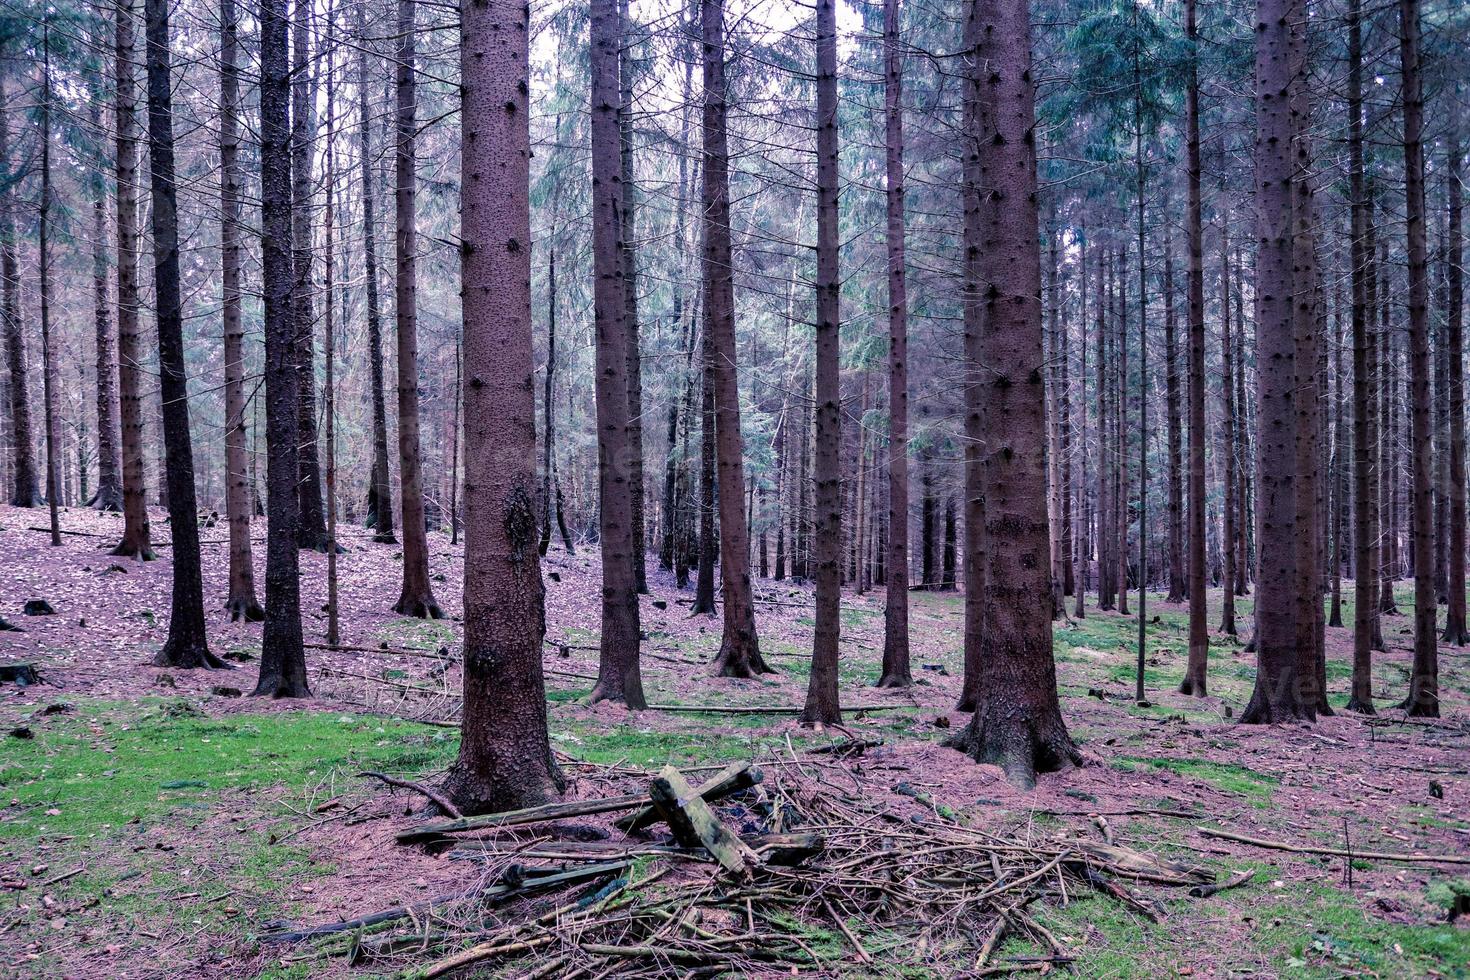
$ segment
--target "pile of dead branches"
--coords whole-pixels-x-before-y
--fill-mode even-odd
[[[974,830],[939,806],[922,813],[844,793],[802,769],[773,769],[771,777],[741,762],[694,786],[670,766],[647,781],[647,792],[426,825],[399,834],[400,843],[441,849],[481,875],[471,891],[340,923],[269,934],[264,939],[302,940],[334,936],[335,949],[360,961],[421,965],[412,974],[435,978],[474,964],[523,977],[786,975],[794,968],[840,971],[870,963],[888,970],[914,965],[943,974],[1039,971],[1070,962],[1075,954],[1032,914],[1039,903],[1065,903],[1087,890],[1104,893],[1151,920],[1163,915],[1139,884],[1187,887],[1206,894],[1215,889],[1212,871],[1164,860],[1116,844],[1066,839],[1021,842]],[[614,824],[622,839],[565,823],[569,818],[626,811]],[[1043,953],[1026,958],[1000,958],[996,952],[1007,934],[1026,938]]]

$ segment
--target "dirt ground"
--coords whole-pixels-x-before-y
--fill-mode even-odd
[[[1259,727],[1235,724],[1253,683],[1254,661],[1231,637],[1212,637],[1209,698],[1175,694],[1184,667],[1185,611],[1150,594],[1149,707],[1132,703],[1134,621],[1099,610],[1056,624],[1058,673],[1065,717],[1089,764],[1044,777],[1030,793],[939,743],[967,718],[952,710],[961,685],[961,597],[912,592],[913,689],[874,691],[882,639],[882,591],[844,596],[841,678],[846,730],[819,734],[797,728],[792,715],[625,709],[580,704],[595,674],[599,603],[595,554],[549,554],[547,680],[553,739],[569,780],[569,799],[643,791],[649,768],[747,759],[774,766],[839,735],[883,742],[855,760],[808,762],[840,789],[921,819],[956,819],[1014,840],[1111,837],[1141,851],[1206,860],[1221,877],[1255,869],[1249,884],[1202,901],[1158,890],[1164,922],[1154,924],[1095,897],[1047,911],[1078,976],[1470,976],[1470,674],[1462,648],[1440,651],[1441,721],[1409,722],[1392,706],[1406,691],[1411,617],[1385,619],[1390,652],[1376,656],[1377,723],[1340,712],[1311,726]],[[25,632],[0,632],[0,663],[34,662],[43,684],[0,689],[0,844],[0,972],[17,976],[109,977],[382,975],[311,948],[262,944],[256,937],[272,923],[329,921],[464,888],[480,870],[392,842],[394,833],[424,820],[423,799],[355,776],[363,766],[429,782],[454,755],[454,729],[457,706],[457,651],[463,550],[431,534],[433,586],[450,619],[424,624],[393,615],[401,554],[354,529],[341,563],[343,643],[359,651],[308,650],[314,698],[294,703],[252,699],[260,625],[229,622],[222,609],[226,571],[223,523],[205,529],[205,590],[212,647],[238,665],[232,672],[172,671],[150,666],[167,630],[170,552],[151,564],[107,557],[122,519],[75,510],[63,513],[64,546],[49,547],[44,512],[0,508],[0,615]],[[810,591],[800,584],[760,580],[759,632],[777,673],[753,682],[712,678],[706,665],[719,643],[719,620],[688,616],[687,599],[650,558],[651,595],[642,599],[645,683],[654,706],[801,706],[812,627]],[[1207,837],[1201,827],[1309,847],[1454,856],[1460,863],[1404,862],[1295,853]],[[325,556],[303,554],[302,586],[309,643],[324,641]],[[1351,650],[1349,630],[1327,631],[1332,704],[1345,702]],[[848,961],[840,975],[933,976],[899,951],[868,967]],[[46,598],[55,616],[22,615],[30,598]],[[169,538],[164,514],[153,514],[155,540]],[[1457,901],[1467,914],[1447,922]]]

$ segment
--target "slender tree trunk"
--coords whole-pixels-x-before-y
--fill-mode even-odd
[[[1248,582],[1255,566],[1251,559],[1250,548],[1253,527],[1251,523],[1252,509],[1250,505],[1254,456],[1250,435],[1251,403],[1246,399],[1245,312],[1242,283],[1245,273],[1238,239],[1234,247],[1235,273],[1232,284],[1232,297],[1235,314],[1234,344],[1235,348],[1235,404],[1239,413],[1236,444],[1236,461],[1239,486],[1237,497],[1236,596],[1244,596],[1249,593]]]
[[[96,386],[98,485],[88,504],[99,511],[119,513],[122,509],[121,471],[118,444],[118,397],[116,381],[116,340],[112,318],[108,285],[107,224],[107,207],[105,186],[98,180],[93,205],[93,264]],[[99,133],[103,131],[99,104],[93,101],[88,110],[89,123]],[[85,465],[81,472],[85,476]]]
[[[1166,401],[1168,454],[1169,560],[1169,592],[1166,602],[1183,603],[1189,594],[1189,569],[1185,556],[1183,445],[1182,425],[1183,415],[1181,381],[1178,371],[1171,221],[1164,222],[1164,287],[1165,321]],[[1197,82],[1187,91],[1187,106],[1193,107],[1188,111],[1197,111]],[[1186,6],[1186,25],[1192,24],[1194,4],[1191,0]],[[1190,179],[1198,180],[1198,171],[1190,171]],[[1197,138],[1189,146],[1197,151]],[[1191,442],[1191,467],[1193,463],[1193,442]],[[1191,121],[1197,125],[1197,119],[1187,117]],[[1192,557],[1193,542],[1189,546]]]
[[[814,466],[815,506],[815,624],[809,685],[801,722],[806,725],[841,724],[838,688],[838,667],[840,632],[840,589],[842,429],[839,363],[840,287],[838,221],[838,123],[836,17],[835,0],[816,0],[817,258],[816,295],[816,446]]]
[[[122,481],[124,525],[122,538],[111,554],[148,561],[153,559],[145,480],[144,451],[144,415],[142,399],[142,339],[138,277],[139,235],[137,90],[135,64],[136,9],[133,0],[116,0],[114,43],[115,83],[115,151],[117,250],[117,312]]]
[[[553,225],[548,263],[548,331],[547,364],[544,378],[543,407],[545,429],[543,450],[542,495],[543,522],[538,551],[544,557],[550,545],[552,516],[554,510],[561,525],[564,548],[570,556],[576,553],[573,542],[567,533],[560,506],[559,494],[553,494],[553,456],[555,433],[554,379],[557,353],[557,307],[558,299],[556,261],[556,231]]]
[[[256,597],[251,539],[251,514],[245,420],[246,402],[244,332],[241,285],[239,122],[238,15],[235,0],[221,0],[220,97],[221,106],[219,127],[221,215],[220,233],[223,337],[222,351],[225,377],[225,471],[226,513],[229,535],[229,587],[225,606],[233,620],[262,621],[265,613]]]
[[[1087,239],[1084,231],[1077,261],[1080,341],[1079,346],[1078,396],[1079,418],[1078,422],[1079,472],[1075,496],[1077,515],[1076,514],[1073,557],[1076,567],[1074,574],[1075,587],[1073,616],[1078,619],[1086,619],[1086,605],[1085,594],[1090,583],[1089,567],[1092,537],[1089,533],[1089,491],[1088,460],[1092,455],[1088,438],[1088,400],[1086,396],[1087,370]]]
[[[1466,455],[1464,367],[1463,226],[1462,152],[1459,103],[1452,98],[1452,125],[1447,138],[1448,229],[1447,238],[1447,283],[1449,295],[1447,313],[1449,408],[1449,491],[1450,501],[1448,583],[1448,611],[1442,639],[1447,645],[1462,646],[1470,642],[1466,611]],[[1454,91],[1458,98],[1458,85]]]
[[[1342,323],[1343,301],[1339,286],[1334,305],[1334,341],[1332,345],[1334,397],[1336,426],[1334,430],[1333,463],[1331,475],[1332,502],[1328,519],[1331,547],[1331,611],[1328,626],[1342,628],[1342,584],[1347,523],[1346,459],[1348,452],[1347,406],[1344,393],[1345,378],[1342,357],[1343,340]]]
[[[466,814],[508,810],[545,803],[564,787],[550,748],[541,655],[545,627],[544,592],[535,543],[535,419],[530,282],[529,127],[529,7],[479,3],[463,9],[461,54],[462,110],[461,269],[465,332],[466,499],[464,708],[460,752],[445,781],[446,796]]]
[[[713,360],[721,560],[720,565],[724,612],[722,642],[714,664],[718,676],[751,677],[771,671],[760,655],[751,590],[749,531],[744,505],[745,477],[735,330],[726,119],[725,51],[722,0],[704,0],[702,7],[703,69],[703,191],[704,239],[703,272],[707,324]]]
[[[1038,771],[1052,771],[1082,761],[1061,717],[1056,688],[1046,556],[1049,550],[1045,498],[1033,491],[1045,478],[1045,400],[1041,377],[1043,349],[1035,145],[1030,135],[1035,124],[1028,4],[1023,0],[997,0],[970,5],[968,35],[974,42],[971,89],[977,92],[981,129],[970,132],[978,157],[979,185],[995,195],[982,210],[983,251],[974,257],[988,272],[982,315],[981,361],[969,370],[987,369],[981,388],[985,441],[981,465],[987,535],[983,635],[975,715],[951,743],[979,761],[999,764],[1014,784],[1031,787]],[[970,295],[980,295],[979,283],[967,286]]]
[[[37,224],[38,238],[40,312],[42,351],[43,421],[45,431],[46,469],[45,495],[48,505],[51,546],[62,546],[59,521],[59,508],[62,491],[58,441],[54,359],[51,338],[51,278],[50,235],[52,216],[53,184],[51,170],[51,117],[52,87],[50,63],[49,13],[43,17],[43,82],[40,110],[40,157],[41,185]]]
[[[1411,396],[1413,563],[1415,604],[1414,609],[1414,651],[1409,693],[1404,705],[1411,717],[1440,717],[1437,677],[1437,631],[1433,571],[1432,476],[1432,437],[1430,420],[1427,255],[1425,224],[1424,155],[1422,137],[1424,101],[1420,65],[1419,0],[1399,0],[1407,235],[1409,336]]]
[[[716,611],[714,592],[716,553],[715,524],[716,489],[716,431],[713,337],[706,312],[700,333],[701,359],[701,411],[699,527],[698,537],[699,545],[695,600],[691,608],[691,615],[700,614],[713,616]]]
[[[1263,535],[1258,552],[1260,586],[1255,601],[1258,664],[1254,692],[1241,720],[1246,723],[1272,723],[1313,719],[1312,703],[1304,700],[1299,656],[1298,503],[1294,482],[1298,460],[1294,442],[1298,437],[1295,400],[1297,347],[1293,330],[1293,164],[1291,153],[1295,131],[1291,93],[1291,0],[1257,0],[1255,52],[1256,123],[1257,288],[1258,510]]]
[[[621,42],[618,57],[620,170],[623,196],[619,247],[624,270],[624,289],[628,399],[628,456],[633,546],[632,551],[633,569],[637,594],[649,594],[646,573],[647,537],[645,527],[646,512],[644,483],[641,331],[637,298],[637,258],[636,219],[638,203],[634,164],[632,29],[628,0],[618,0],[619,25]]]
[[[313,281],[313,179],[315,78],[310,41],[313,25],[312,7],[303,3],[294,9],[293,42],[291,158],[292,174],[293,273],[295,277],[293,304],[296,327],[295,356],[299,375],[298,482],[299,510],[297,532],[301,547],[324,552],[326,533],[322,497],[322,485],[317,442]]]
[[[13,187],[8,183],[0,191],[0,284],[3,288],[0,304],[6,342],[13,460],[13,483],[10,494],[11,505],[19,507],[33,507],[39,502],[40,496],[34,458],[33,435],[31,430],[28,367],[20,310],[20,290],[18,244],[15,223],[16,206]],[[0,159],[6,167],[11,166],[10,111],[11,92],[0,74]],[[120,34],[124,20],[120,15],[118,29]],[[131,23],[127,27],[131,38]]]
[[[1189,379],[1189,588],[1188,664],[1179,692],[1200,697],[1206,696],[1209,639],[1207,622],[1205,512],[1205,322],[1199,104],[1199,89],[1196,57],[1190,56],[1186,68],[1187,219],[1188,273],[1187,292]],[[1186,35],[1193,51],[1198,39],[1195,0],[1185,0]]]
[[[375,530],[374,543],[396,544],[389,466],[383,348],[379,295],[379,276],[377,252],[375,211],[377,182],[373,173],[372,121],[370,111],[367,29],[365,15],[366,0],[357,3],[359,142],[362,194],[365,301],[368,332],[372,423],[373,457],[366,510],[366,524]]]
[[[1237,522],[1239,518],[1237,495],[1241,492],[1237,453],[1237,417],[1244,407],[1236,400],[1234,383],[1236,370],[1243,370],[1243,366],[1236,363],[1232,336],[1230,262],[1227,220],[1222,226],[1220,240],[1221,277],[1220,284],[1222,373],[1222,416],[1224,469],[1222,610],[1220,632],[1233,637],[1237,635],[1235,604],[1236,592],[1236,575],[1239,567]]]
[[[889,326],[888,531],[885,567],[885,624],[882,666],[878,688],[907,687],[912,684],[909,650],[908,589],[908,409],[907,302],[905,272],[905,202],[902,83],[901,18],[899,0],[884,0],[885,151]]]
[[[600,540],[602,552],[602,620],[599,679],[589,699],[625,702],[631,708],[645,707],[639,663],[640,631],[634,549],[632,466],[629,428],[626,282],[622,248],[623,198],[619,149],[619,20],[616,0],[593,0],[591,7],[591,127],[594,302],[596,345],[596,407],[599,438]]]
[[[1131,512],[1128,445],[1128,383],[1129,377],[1128,354],[1129,344],[1127,283],[1129,276],[1128,251],[1124,248],[1119,248],[1116,282],[1118,310],[1115,341],[1118,360],[1115,395],[1116,413],[1117,504],[1115,508],[1116,536],[1115,552],[1117,587],[1117,612],[1122,616],[1130,616],[1128,601],[1129,583],[1129,533]],[[1137,650],[1141,662],[1144,655],[1141,645]]]
[[[203,605],[199,539],[183,342],[171,89],[168,8],[167,0],[145,0],[152,229],[155,264],[155,284],[164,431],[173,568],[172,601],[168,637],[154,664],[182,668],[226,666],[208,650]]]
[[[325,357],[324,406],[325,444],[326,448],[325,485],[327,572],[327,644],[334,647],[340,645],[340,596],[338,559],[336,405],[335,267],[334,236],[335,203],[335,49],[326,47],[325,100],[326,107],[324,163],[325,212],[324,217],[324,353]],[[335,2],[328,0],[325,36],[335,38]],[[451,488],[457,475],[451,471]],[[458,368],[458,348],[456,348],[456,368]],[[459,378],[456,374],[456,393]],[[451,522],[454,511],[451,503]]]

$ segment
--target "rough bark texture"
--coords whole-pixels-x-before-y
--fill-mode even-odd
[[[983,238],[977,260],[983,262],[986,282],[980,346],[985,374],[982,385],[984,432],[982,475],[987,543],[983,592],[985,626],[978,667],[978,704],[971,722],[951,743],[979,761],[998,763],[1017,785],[1032,786],[1038,771],[1052,771],[1082,760],[1065,727],[1057,700],[1047,559],[1049,547],[1045,496],[1036,492],[1046,478],[1042,322],[1036,172],[1034,82],[1031,73],[1029,12],[1026,0],[995,0],[969,6],[969,35],[974,44],[970,68],[982,128],[970,134],[978,149],[979,185],[994,195],[982,210]]]
[[[884,649],[878,688],[907,687],[912,684],[909,649],[908,586],[908,536],[909,514],[907,300],[905,274],[905,242],[902,81],[901,20],[898,0],[884,0],[885,152],[889,327],[888,535],[886,560]]]
[[[221,0],[221,102],[219,139],[221,171],[221,226],[220,231],[224,375],[225,379],[225,477],[226,513],[229,536],[229,585],[226,605],[232,620],[261,621],[265,614],[256,597],[251,540],[251,509],[245,421],[246,407],[244,329],[241,306],[240,265],[241,260],[239,137],[238,15],[235,0]]]
[[[619,20],[616,0],[593,0],[591,7],[591,129],[594,304],[597,374],[595,384],[599,455],[599,525],[602,554],[602,622],[598,680],[589,700],[613,700],[641,709],[645,704],[639,665],[640,642],[639,613],[634,562],[627,370],[626,280],[622,254],[622,189],[620,155]]]
[[[203,604],[199,538],[183,342],[170,71],[168,0],[145,0],[152,228],[159,356],[172,554],[172,599],[168,638],[154,661],[157,665],[182,668],[227,666],[208,650]]]
[[[646,566],[645,493],[644,482],[641,332],[638,313],[636,219],[638,205],[633,152],[633,71],[631,49],[634,42],[628,0],[618,0],[620,43],[618,62],[619,84],[619,163],[623,194],[622,223],[619,243],[624,272],[624,290],[629,418],[627,430],[628,443],[629,483],[631,493],[632,559],[637,594],[647,594]]]
[[[403,575],[402,591],[392,610],[404,616],[429,619],[444,618],[433,594],[429,574],[420,441],[417,312],[416,110],[417,106],[415,11],[415,0],[398,0],[397,98],[395,155],[397,379],[398,434]]]
[[[1246,723],[1271,723],[1312,719],[1311,704],[1304,703],[1298,657],[1297,500],[1293,483],[1297,464],[1295,433],[1296,344],[1293,329],[1292,143],[1294,132],[1291,101],[1290,0],[1257,0],[1255,52],[1256,107],[1257,309],[1257,511],[1260,520],[1259,581],[1255,606],[1257,669],[1254,692],[1240,720]]]
[[[316,415],[315,374],[315,341],[313,216],[315,115],[315,74],[310,43],[313,30],[311,7],[303,2],[294,8],[291,133],[293,266],[294,277],[293,306],[296,328],[294,351],[298,374],[298,486],[299,508],[297,532],[301,547],[317,551],[326,551],[326,534]]]
[[[1199,89],[1196,58],[1191,57],[1186,67],[1186,133],[1188,282],[1187,287],[1189,402],[1188,468],[1189,606],[1188,653],[1186,672],[1179,692],[1200,697],[1206,696],[1209,639],[1207,621],[1205,511],[1205,325],[1199,102]],[[1185,29],[1191,44],[1197,40],[1195,0],[1185,0]]]
[[[139,247],[137,86],[136,81],[136,17],[134,0],[117,0],[114,17],[116,230],[117,252],[117,312],[122,479],[124,526],[122,538],[111,554],[152,561],[151,531],[146,504],[142,391],[140,306],[138,276]]]
[[[366,524],[375,529],[375,543],[396,543],[388,453],[387,422],[375,215],[376,183],[371,164],[375,158],[373,150],[365,11],[366,0],[360,0],[357,6],[358,48],[359,147],[362,193],[365,300],[368,331],[373,457],[366,510]]]
[[[807,696],[801,719],[804,724],[841,724],[838,690],[842,522],[841,454],[842,430],[839,364],[840,300],[838,217],[838,170],[836,21],[835,0],[816,0],[816,113],[817,225],[815,411],[816,417],[814,539],[815,622],[812,659]]]
[[[716,449],[719,486],[720,564],[724,616],[722,640],[714,665],[718,676],[751,677],[771,671],[760,655],[751,590],[749,531],[743,500],[745,479],[735,327],[728,168],[723,0],[703,0],[702,13],[704,90],[702,172],[704,231],[703,274],[705,288],[706,322],[711,338],[716,424]]]
[[[58,455],[55,361],[51,339],[51,254],[49,241],[52,222],[53,181],[51,167],[52,129],[52,94],[49,17],[43,17],[43,87],[40,102],[40,196],[37,220],[38,255],[38,284],[42,355],[43,416],[46,473],[45,494],[48,506],[51,546],[62,546],[59,521],[59,505],[62,492],[60,462]]]
[[[1177,359],[1175,292],[1173,282],[1173,258],[1171,224],[1166,220],[1164,227],[1164,291],[1165,314],[1166,410],[1168,486],[1168,574],[1169,590],[1166,602],[1183,603],[1188,595],[1188,566],[1185,556],[1183,445],[1182,423],[1183,419],[1182,388]],[[1186,9],[1191,13],[1193,8],[1191,3]],[[1197,94],[1193,104],[1197,106]]]
[[[107,198],[105,185],[100,174],[95,174],[94,186],[92,251],[93,255],[95,363],[95,401],[97,416],[97,454],[98,484],[95,492],[88,502],[95,510],[119,513],[122,509],[121,466],[119,452],[116,341],[108,284],[109,264],[107,242]],[[98,132],[102,131],[100,106],[94,101],[88,108],[89,122]]]
[[[464,309],[465,437],[464,705],[460,752],[445,781],[445,795],[465,814],[511,810],[549,802],[563,785],[549,745],[541,652],[544,629],[544,598],[535,527],[535,419],[530,282],[529,125],[528,8],[519,4],[468,4],[462,11],[461,289]]]
[[[1237,442],[1237,414],[1245,409],[1235,398],[1234,380],[1236,369],[1243,370],[1243,365],[1236,364],[1232,334],[1230,265],[1228,234],[1222,225],[1220,244],[1221,275],[1220,286],[1222,374],[1221,378],[1223,482],[1223,517],[1222,606],[1220,632],[1233,638],[1237,633],[1235,608],[1238,534],[1237,530],[1238,510],[1236,495],[1240,492],[1239,461],[1236,450]]]
[[[1404,134],[1403,139],[1407,232],[1412,488],[1412,519],[1414,596],[1414,651],[1409,693],[1405,705],[1410,716],[1439,717],[1437,682],[1437,636],[1432,514],[1433,474],[1429,365],[1427,254],[1425,222],[1424,155],[1422,136],[1424,103],[1420,61],[1419,0],[1399,0],[1400,46]]]
[[[1455,102],[1452,128],[1447,137],[1448,228],[1447,233],[1447,287],[1449,292],[1447,314],[1449,409],[1449,475],[1448,610],[1442,641],[1449,645],[1462,646],[1470,642],[1466,611],[1466,549],[1467,541],[1465,393],[1464,371],[1463,213],[1461,109]]]
[[[0,314],[3,318],[9,385],[9,405],[13,459],[13,483],[9,493],[10,504],[20,507],[33,507],[40,501],[31,428],[27,360],[20,311],[20,288],[18,250],[15,221],[15,202],[13,190],[8,184],[0,192],[0,289]],[[8,162],[10,158],[10,89],[0,78],[0,160]]]

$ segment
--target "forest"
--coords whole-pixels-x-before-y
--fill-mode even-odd
[[[0,972],[17,977],[417,978],[1179,976],[1470,978],[1470,760],[1464,203],[1470,123],[1470,8],[1454,0],[556,0],[0,0]]]

